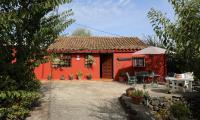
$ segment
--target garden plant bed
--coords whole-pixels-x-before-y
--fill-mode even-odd
[[[200,113],[199,115],[200,111],[200,103],[199,105],[200,101],[200,91],[198,91],[194,92],[190,93],[192,92],[186,92],[183,96],[185,100],[186,100],[189,105],[189,107],[192,113],[192,116],[198,120],[200,117]]]
[[[119,96],[119,100],[126,113],[128,114],[128,118],[131,120],[193,120],[192,117],[193,116],[189,108],[190,105],[188,103],[184,97],[180,96],[175,96],[177,95],[171,96],[153,96],[151,95],[146,91],[144,89],[142,94],[142,90],[139,90],[131,87],[126,90],[126,93],[122,94],[120,98]],[[140,104],[133,102],[135,101],[134,98],[140,91],[140,95],[142,98],[142,102],[138,103]]]
[[[154,118],[147,106],[142,105],[144,104],[138,104],[140,105],[133,104],[132,99],[131,97],[126,96],[126,94],[122,94],[121,98],[120,96],[119,99],[119,100],[121,104],[125,111],[128,115],[129,120],[154,120]]]
[[[169,109],[171,105],[174,105],[172,104],[179,101],[184,102],[183,98],[181,97],[173,96],[171,97],[150,97],[148,101],[149,101],[147,106],[148,106],[149,109],[151,113],[156,119],[163,120],[167,119],[170,120],[177,120],[171,116],[170,117]]]

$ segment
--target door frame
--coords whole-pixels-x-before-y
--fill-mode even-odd
[[[112,73],[111,77],[113,77],[110,79],[114,79],[114,54],[112,53],[101,53],[100,56],[100,78],[103,79],[102,74],[103,73],[102,70],[102,59],[104,56],[105,55],[110,55],[112,57],[112,61],[111,66],[112,64],[111,75]],[[105,79],[106,79],[106,78],[105,77]],[[109,79],[109,78],[108,77],[108,79]]]

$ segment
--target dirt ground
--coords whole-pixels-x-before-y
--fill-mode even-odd
[[[42,103],[40,107],[38,107],[34,110],[31,112],[31,116],[26,119],[28,120],[126,120],[127,116],[124,111],[121,107],[118,101],[118,97],[123,93],[124,93],[126,89],[131,86],[115,82],[93,81],[56,81],[48,82],[50,81],[46,82],[44,82],[43,81],[42,90],[44,94],[43,98],[41,99]]]

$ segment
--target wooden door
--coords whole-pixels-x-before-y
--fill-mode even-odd
[[[101,57],[102,62],[101,60],[101,64],[102,70],[101,68],[102,78],[111,79],[113,78],[112,74],[113,76],[113,55],[111,54],[106,54],[101,56],[102,58]]]

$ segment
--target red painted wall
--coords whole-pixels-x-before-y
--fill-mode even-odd
[[[118,58],[132,58],[133,54],[132,56],[132,53],[114,53],[113,57],[114,56],[113,60],[114,64],[114,68],[113,71],[115,80],[118,80],[120,72],[123,71],[129,72],[131,75],[134,75],[134,73],[132,65],[132,61],[130,60],[123,61],[119,61]]]
[[[154,56],[149,55],[145,55],[145,67],[133,67],[133,65],[132,60],[120,61],[119,62],[118,58],[132,58],[134,56],[133,53],[114,53],[114,76],[115,80],[117,80],[119,79],[119,75],[121,71],[125,71],[130,73],[130,75],[135,75],[136,72],[143,71],[153,71],[157,74],[161,76],[160,78],[159,76],[159,80],[162,81],[164,80],[164,76],[166,75],[166,68],[165,55],[152,55]]]
[[[85,55],[87,54],[81,53],[76,53],[72,54],[72,60],[71,67],[68,67],[52,68],[50,62],[43,64],[42,64],[34,70],[36,77],[41,80],[46,79],[47,79],[49,74],[50,76],[52,72],[52,79],[57,80],[59,80],[62,75],[64,75],[67,80],[69,79],[69,75],[72,74],[73,74],[75,78],[77,77],[77,73],[80,69],[83,73],[83,79],[88,79],[86,78],[89,73],[91,73],[93,77],[93,79],[97,80],[100,79],[100,56],[98,53],[94,53],[93,55],[95,60],[95,64],[90,68],[85,67]],[[133,65],[132,60],[120,61],[119,62],[118,58],[131,58],[134,56],[133,53],[114,53],[113,56],[113,76],[115,80],[118,80],[119,78],[120,71],[126,71],[133,75],[136,73],[134,72],[145,71],[153,71],[161,76],[159,79],[161,81],[165,80],[163,79],[166,74],[166,68],[165,55],[152,55],[154,56],[149,55],[145,55],[145,67],[139,68],[137,68],[133,67]],[[77,55],[80,55],[80,60],[78,60],[76,59]]]
[[[164,81],[164,77],[165,77],[167,73],[166,64],[166,56],[163,54],[159,54],[161,55],[146,55],[145,59],[146,61],[146,70],[150,70],[155,72],[156,74],[160,75],[159,79],[161,80],[159,81]]]
[[[80,69],[82,71],[83,75],[83,79],[87,79],[87,76],[90,72],[92,75],[93,79],[97,79],[96,80],[100,79],[100,58],[99,54],[93,54],[93,55],[95,62],[91,68],[89,68],[85,67],[85,55],[87,54],[81,54],[82,53],[78,54],[72,54],[71,65],[71,67],[66,67],[52,68],[50,62],[43,64],[42,63],[39,67],[35,68],[34,73],[35,71],[36,78],[41,80],[43,79],[47,79],[49,74],[50,76],[52,72],[52,79],[57,80],[59,80],[62,75],[64,75],[66,80],[70,79],[69,78],[69,75],[72,74],[74,75],[75,79],[77,79],[77,73]],[[80,56],[80,60],[76,60],[77,56],[78,55]]]

